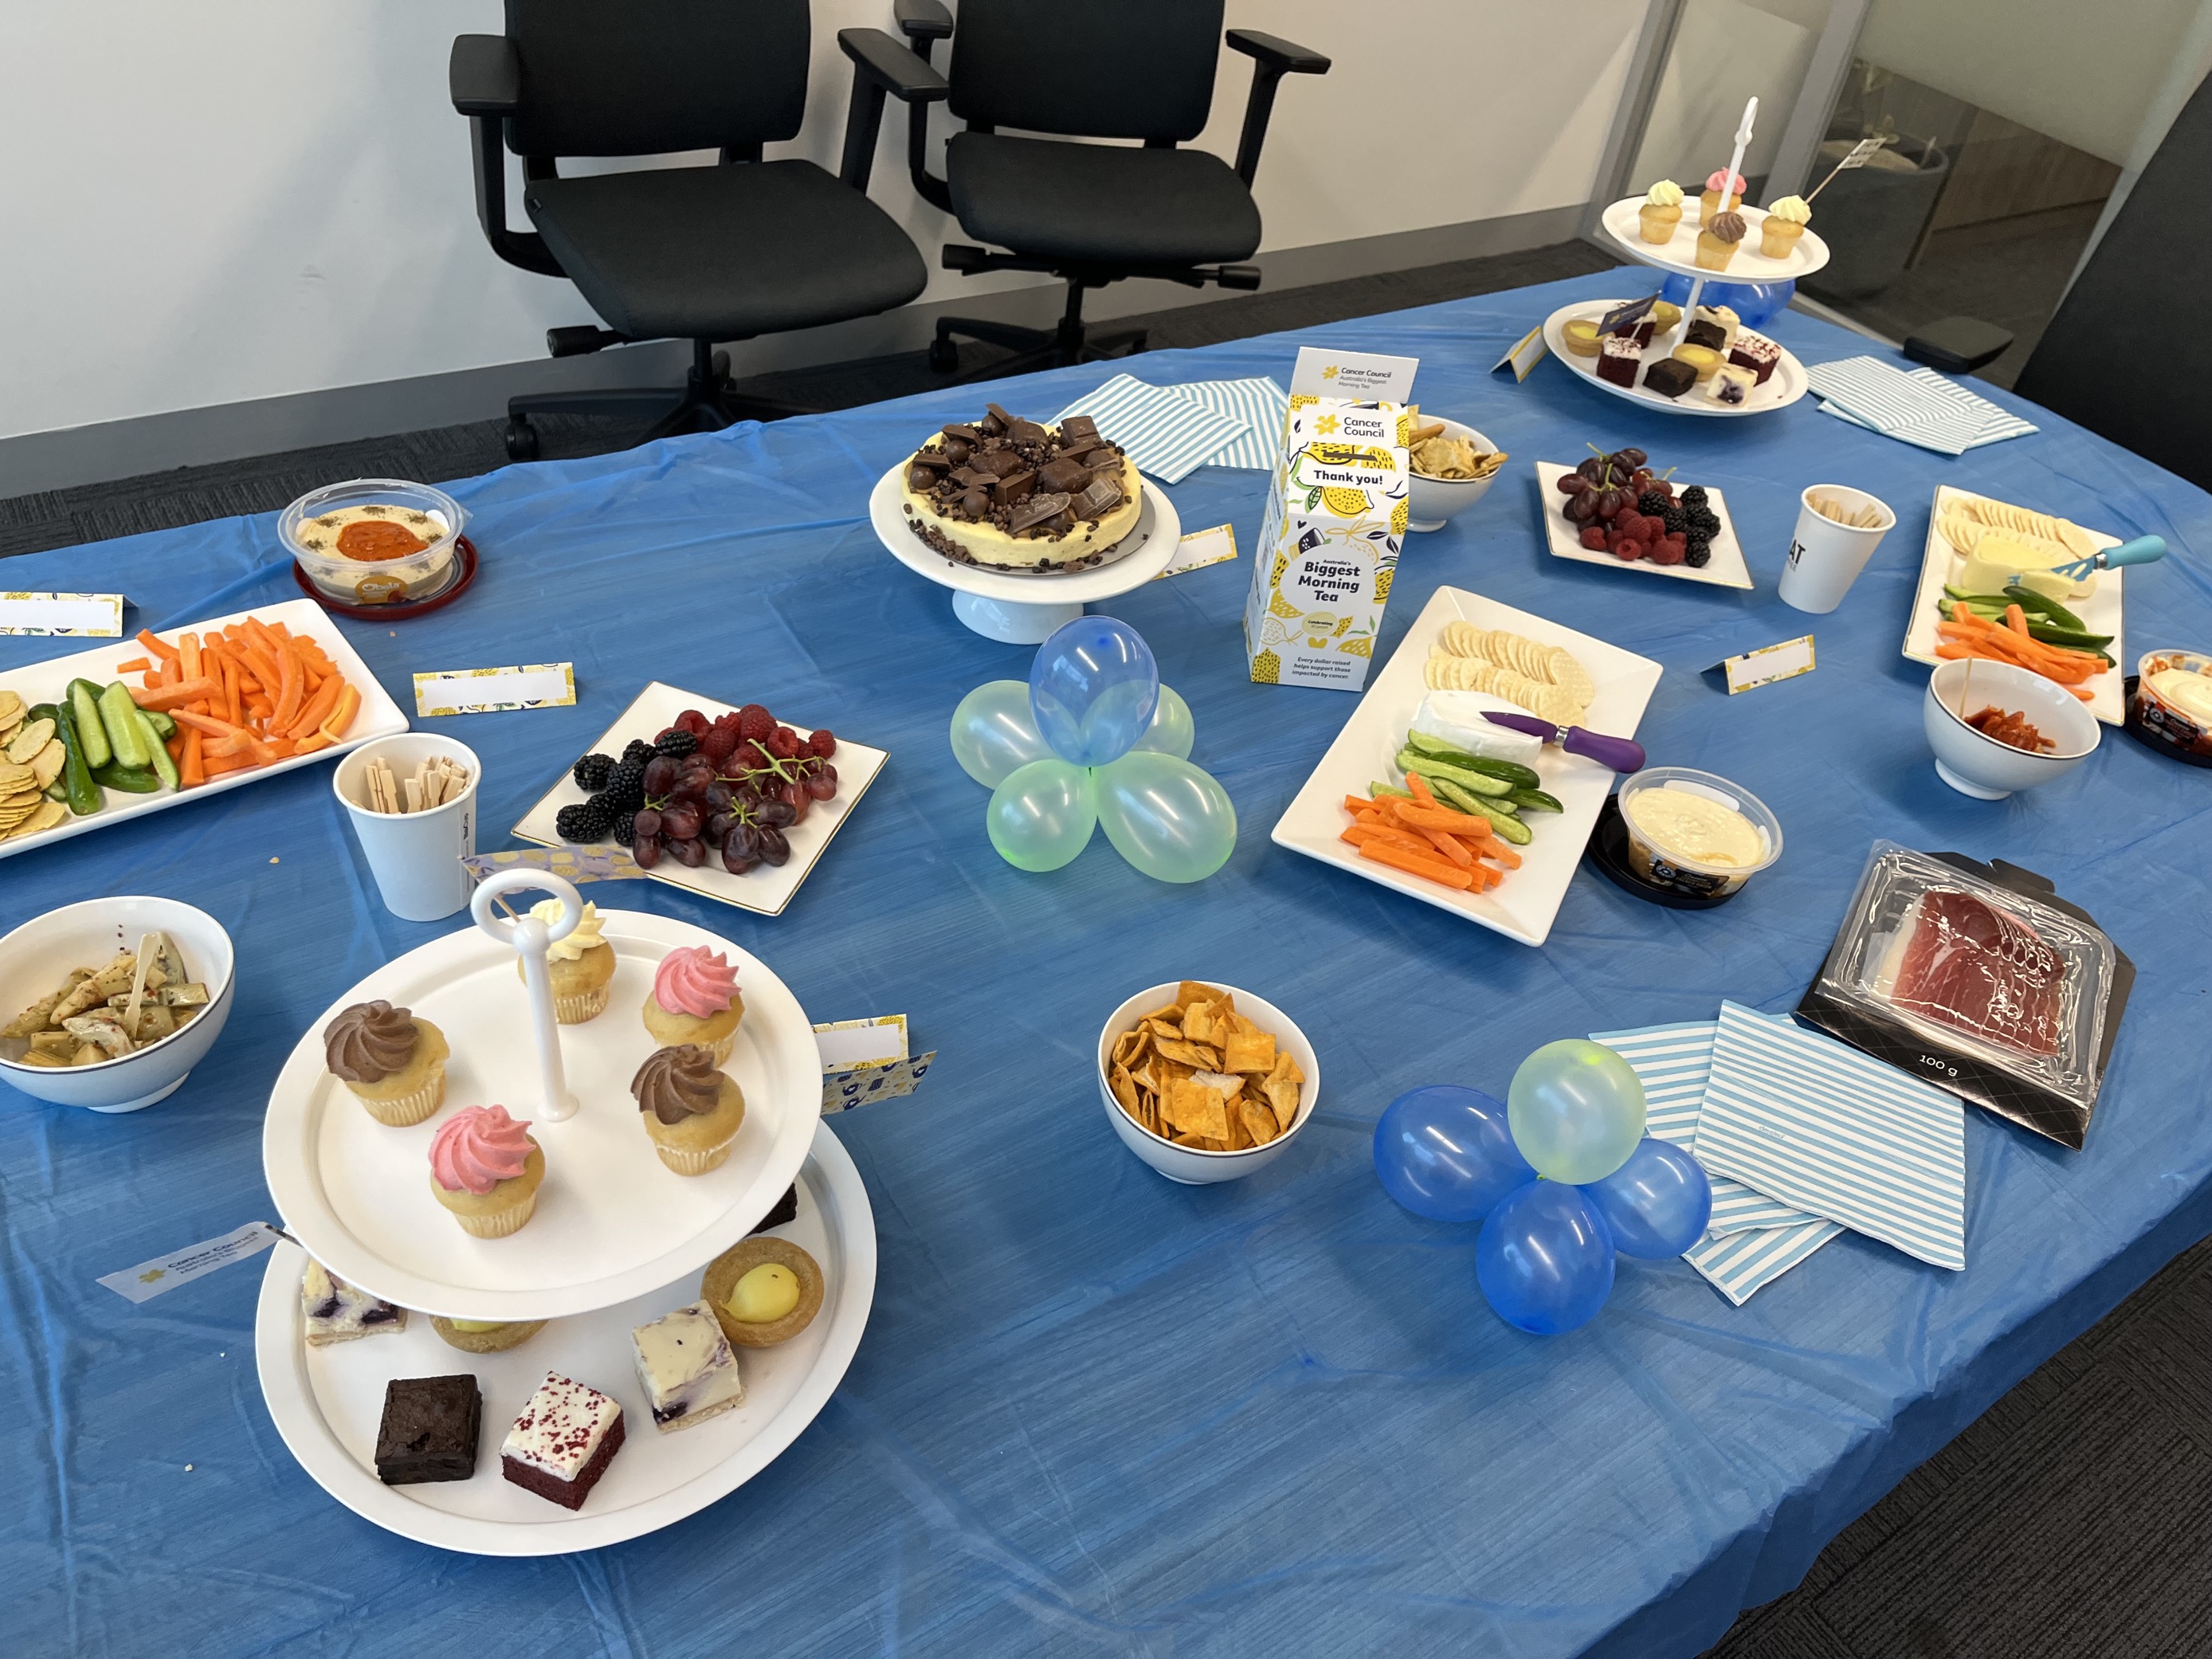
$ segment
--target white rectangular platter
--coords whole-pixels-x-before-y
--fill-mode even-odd
[[[1462,619],[1480,628],[1507,629],[1571,651],[1590,675],[1595,691],[1583,724],[1592,731],[1631,738],[1661,676],[1661,665],[1589,636],[1462,589],[1439,588],[1272,831],[1275,843],[1431,904],[1531,946],[1544,944],[1616,776],[1609,769],[1547,744],[1537,766],[1544,789],[1561,801],[1563,812],[1528,814],[1533,840],[1518,850],[1523,861],[1501,884],[1480,895],[1458,891],[1360,857],[1357,848],[1339,839],[1350,819],[1342,805],[1346,794],[1364,795],[1373,781],[1391,777],[1390,759],[1426,693],[1423,666],[1447,623]]]
[[[69,816],[49,830],[0,842],[0,858],[245,786],[289,771],[328,762],[367,742],[409,730],[406,715],[385,690],[327,614],[312,600],[300,599],[199,621],[171,624],[161,632],[171,641],[179,631],[216,632],[252,616],[267,624],[282,623],[289,635],[313,639],[360,692],[362,705],[343,739],[311,755],[289,757],[258,769],[222,775],[189,791],[161,790],[147,795],[106,789],[101,810],[83,817]],[[82,652],[0,673],[0,688],[19,693],[27,707],[56,701],[78,677],[104,685],[118,678],[114,664],[149,654],[133,637],[124,637]]]
[[[804,821],[786,830],[791,856],[781,867],[762,865],[742,877],[726,872],[715,854],[699,868],[687,868],[665,857],[649,874],[651,878],[757,913],[775,916],[783,911],[888,758],[887,752],[840,737],[832,764],[838,774],[839,793],[829,801],[815,803]],[[649,684],[590,749],[617,757],[632,739],[650,742],[686,708],[696,708],[711,720],[735,708],[656,681]],[[548,847],[564,846],[555,827],[558,810],[589,797],[567,774],[536,804],[512,832],[519,838]],[[811,735],[809,728],[793,726],[800,737]]]
[[[1954,500],[1985,501],[1996,499],[1939,484],[1934,499],[1919,582],[1916,588],[1901,654],[1909,659],[1932,665],[1939,664],[1936,601],[1965,563],[1937,528],[1948,506]],[[2112,635],[2106,650],[2117,665],[2087,683],[2094,697],[2087,706],[2102,723],[2117,726],[2125,724],[2125,701],[2124,685],[2129,659],[2124,648],[2122,569],[2100,572],[2089,599],[2065,603],[2091,632]],[[2119,545],[2119,538],[2091,529],[2090,537],[2100,549]]]
[[[1608,552],[1584,548],[1578,540],[1578,527],[1565,518],[1560,509],[1568,499],[1556,489],[1556,481],[1573,469],[1541,461],[1535,464],[1539,500],[1550,550],[1553,556],[1604,567],[1703,584],[1749,590],[1754,586],[1721,491],[1707,486],[1708,506],[1722,526],[1711,542],[1710,563],[1701,568],[1686,565],[1658,565],[1648,559],[1625,562]]]

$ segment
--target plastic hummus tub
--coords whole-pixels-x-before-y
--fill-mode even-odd
[[[2212,654],[2178,649],[2164,649],[2144,653],[2139,660],[2134,711],[2137,722],[2152,735],[2193,757],[2212,761]]]
[[[1621,783],[1617,803],[1626,830],[1631,871],[1643,881],[1697,898],[1728,897],[1778,858],[1784,842],[1779,822],[1764,803],[1738,786],[1717,775],[1687,769],[1662,767],[1640,770]]]
[[[344,605],[366,605],[409,603],[433,598],[447,589],[459,574],[455,551],[466,514],[452,497],[431,486],[392,479],[358,479],[322,487],[299,498],[283,511],[278,524],[280,539],[322,595]]]

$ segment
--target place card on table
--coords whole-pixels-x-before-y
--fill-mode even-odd
[[[825,1115],[878,1100],[911,1095],[937,1057],[933,1051],[909,1059],[907,1016],[902,1014],[822,1024],[813,1027],[823,1058],[823,1085],[821,1109]]]
[[[1519,340],[1492,366],[1492,374],[1511,368],[1517,381],[1523,381],[1533,369],[1547,354],[1547,347],[1543,336],[1542,325],[1539,325]]]
[[[1162,580],[1196,568],[1233,560],[1237,557],[1232,526],[1224,524],[1207,530],[1191,532],[1181,538],[1177,549],[1168,564],[1154,580]]]
[[[1727,658],[1705,672],[1723,677],[1728,694],[1731,696],[1813,672],[1816,665],[1814,635],[1808,635]]]
[[[118,1272],[100,1276],[97,1282],[134,1304],[141,1304],[204,1275],[267,1249],[287,1235],[268,1224],[256,1221],[224,1236],[156,1257]]]
[[[510,850],[462,856],[460,861],[477,883],[497,872],[513,869],[544,870],[560,876],[577,885],[607,880],[648,879],[648,875],[622,847],[594,845]]]
[[[118,594],[24,592],[0,592],[0,635],[120,637],[125,597]]]
[[[1304,395],[1364,401],[1410,402],[1419,358],[1301,347],[1290,389],[1291,396]]]
[[[432,717],[574,705],[576,701],[573,665],[568,663],[549,664],[419,673],[413,676],[418,717]]]

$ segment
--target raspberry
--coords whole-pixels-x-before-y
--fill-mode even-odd
[[[833,759],[837,749],[836,738],[827,728],[815,730],[806,741],[806,748],[815,757],[823,760]]]
[[[576,785],[588,792],[596,792],[604,788],[617,763],[613,758],[603,753],[593,752],[580,758],[572,769],[572,776]]]
[[[702,712],[696,709],[687,709],[680,714],[674,723],[675,726],[690,732],[696,738],[702,738],[710,728],[710,724]]]
[[[757,704],[749,704],[738,710],[738,728],[740,738],[758,742],[769,737],[776,728],[775,719],[765,707]]]
[[[1580,538],[1581,546],[1589,550],[1607,550],[1607,538],[1604,529],[1601,526],[1592,525],[1583,528]]]
[[[698,740],[698,753],[713,762],[719,763],[727,758],[737,747],[738,738],[734,726],[717,724]]]

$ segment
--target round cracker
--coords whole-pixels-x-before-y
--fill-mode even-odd
[[[758,1348],[779,1345],[802,1332],[818,1314],[823,1299],[824,1283],[819,1266],[807,1252],[790,1241],[768,1234],[744,1239],[709,1263],[702,1278],[702,1293],[727,1339],[736,1346]],[[799,1300],[792,1311],[779,1321],[751,1325],[733,1318],[723,1305],[739,1279],[752,1268],[771,1263],[787,1267],[799,1281]]]
[[[1472,657],[1483,655],[1480,645],[1482,631],[1468,622],[1456,620],[1445,624],[1441,635],[1442,648],[1455,656]]]
[[[1595,687],[1588,671],[1571,652],[1563,647],[1553,647],[1547,656],[1546,664],[1548,677],[1552,683],[1567,690],[1577,703],[1585,707],[1594,699]]]

